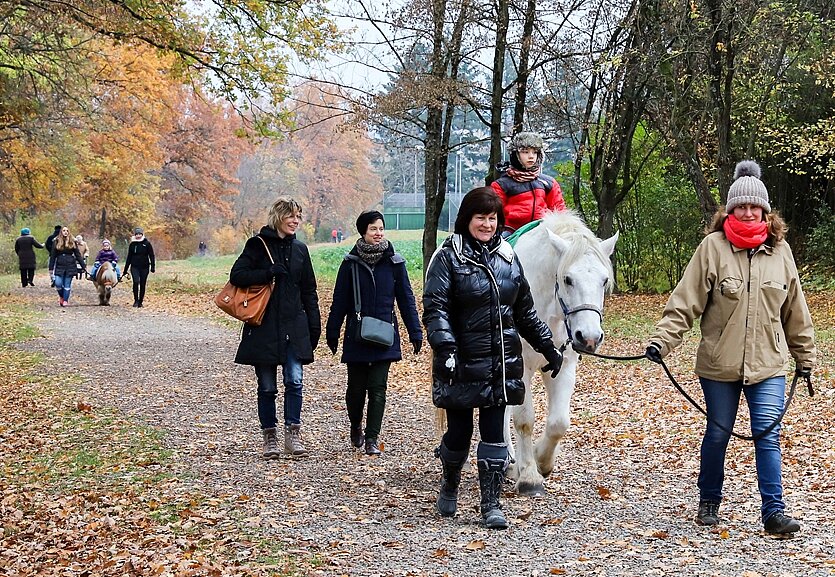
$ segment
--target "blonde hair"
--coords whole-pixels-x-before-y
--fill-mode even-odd
[[[59,250],[66,249],[73,249],[77,247],[76,243],[72,235],[70,233],[66,238],[66,242],[64,236],[61,232],[55,240],[55,248]]]
[[[284,218],[293,215],[301,216],[302,212],[302,208],[298,202],[291,198],[283,197],[279,197],[273,204],[268,212],[267,225],[277,231],[280,224]]]
[[[766,244],[774,246],[785,239],[788,230],[788,226],[776,210],[765,213],[764,218],[768,227],[769,238],[766,240]],[[711,223],[705,228],[705,234],[709,234],[715,232],[724,232],[724,223],[729,215],[723,205],[715,213]]]

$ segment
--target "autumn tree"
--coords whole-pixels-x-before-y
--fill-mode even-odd
[[[235,204],[235,219],[247,233],[263,224],[265,211],[277,196],[284,195],[295,197],[304,207],[304,220],[312,225],[314,233],[340,226],[347,228],[360,211],[375,206],[383,198],[380,178],[371,169],[370,158],[375,148],[366,131],[346,123],[347,114],[339,115],[336,111],[348,112],[351,103],[329,87],[309,81],[296,88],[286,111],[297,128],[280,142],[265,142],[252,157],[244,159],[239,172],[241,193]]]

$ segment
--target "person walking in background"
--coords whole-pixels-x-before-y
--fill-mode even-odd
[[[337,243],[337,230],[335,227],[331,232],[331,239],[333,243]]]
[[[84,240],[82,235],[80,234],[75,237],[76,244],[82,257],[83,262],[83,266],[78,267],[77,272],[77,279],[81,279],[83,275],[83,271],[86,270],[89,253],[88,245]]]
[[[537,316],[529,286],[518,259],[510,245],[500,235],[503,217],[501,200],[490,187],[469,190],[462,201],[452,234],[432,256],[427,272],[423,297],[423,320],[433,352],[432,391],[434,405],[447,411],[447,428],[436,454],[442,461],[443,476],[437,503],[439,514],[450,517],[455,515],[461,471],[468,455],[473,431],[474,408],[479,410],[480,441],[476,449],[481,501],[480,509],[486,528],[503,529],[509,525],[501,509],[500,498],[509,458],[504,432],[505,406],[522,404],[526,395],[520,335],[548,360],[544,370],[556,375],[562,365],[562,356],[553,343],[551,330]]]
[[[53,244],[52,254],[54,261],[54,277],[55,287],[59,295],[59,303],[61,307],[69,306],[72,282],[76,275],[77,265],[83,266],[83,260],[76,244],[67,227],[63,227]]]
[[[45,247],[32,236],[29,228],[22,228],[20,232],[20,236],[16,239],[14,248],[19,260],[20,275],[22,287],[33,286],[34,275],[36,267],[36,256],[33,248],[38,248],[42,249]]]
[[[379,440],[386,401],[387,381],[390,364],[402,359],[399,333],[394,309],[395,301],[408,331],[414,354],[418,354],[421,348],[423,337],[414,297],[404,259],[385,238],[385,220],[380,212],[372,210],[361,213],[355,224],[360,237],[353,248],[345,257],[338,271],[331,307],[326,327],[327,346],[335,355],[343,322],[347,318],[345,329],[341,362],[347,364],[346,404],[350,426],[350,441],[355,448],[363,448],[368,455],[380,455]],[[359,321],[355,312],[354,287],[356,282],[359,290],[362,317],[372,317],[394,324],[394,342],[387,347],[365,341],[359,337]],[[367,395],[368,399],[367,416],[364,432],[362,424]]]
[[[707,422],[701,446],[698,482],[699,498],[696,522],[702,525],[717,525],[720,521],[718,512],[723,496],[725,455],[735,421],[741,394],[745,394],[749,410],[761,504],[761,518],[766,532],[773,534],[791,534],[800,530],[800,523],[784,513],[779,423],[766,433],[783,412],[788,358],[794,357],[797,374],[808,378],[817,359],[814,331],[791,249],[785,240],[786,226],[778,214],[772,212],[766,187],[760,179],[760,168],[754,161],[743,161],[737,165],[725,207],[717,212],[707,234],[695,251],[681,279],[671,294],[646,352],[647,359],[658,362],[680,344],[683,336],[700,316],[701,337],[695,367],[705,398]]]
[[[128,247],[128,254],[125,263],[125,271],[129,271],[133,284],[133,288],[134,302],[132,306],[136,308],[142,308],[146,289],[147,280],[150,273],[155,273],[155,257],[152,245],[144,235],[143,229],[137,226],[134,230],[134,235]]]
[[[337,227],[337,243],[341,243],[343,241],[344,237],[343,229],[341,227]]]
[[[55,287],[54,274],[54,269],[55,261],[53,256],[53,249],[55,240],[61,232],[63,227],[60,225],[55,225],[53,233],[45,239],[44,245],[49,255],[48,266],[48,270],[51,281],[51,287]]]
[[[276,282],[263,320],[259,326],[244,325],[240,342],[235,359],[235,363],[254,366],[257,382],[258,415],[263,437],[262,458],[277,459],[281,454],[278,448],[276,407],[278,366],[282,366],[284,396],[283,413],[284,449],[288,455],[298,457],[308,455],[300,436],[303,393],[303,365],[311,363],[321,334],[321,322],[316,281],[308,249],[295,235],[301,221],[302,208],[294,199],[280,198],[273,203],[268,215],[267,223],[256,236],[249,239],[230,271],[230,282],[240,288]]]
[[[207,246],[205,242],[201,240],[198,245],[198,252],[199,256],[205,256],[207,252]]]
[[[544,158],[544,141],[538,134],[531,132],[520,132],[512,138],[509,147],[509,161],[497,167],[500,176],[490,185],[502,201],[505,224],[504,232],[508,235],[522,226],[542,217],[546,211],[565,210],[566,206],[560,186],[552,177],[542,174],[542,169]]]

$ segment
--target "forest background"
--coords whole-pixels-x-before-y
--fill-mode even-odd
[[[85,236],[94,251],[105,236],[122,249],[133,227],[142,225],[162,259],[192,255],[202,240],[217,254],[233,254],[264,221],[266,209],[280,193],[298,198],[304,208],[303,236],[307,242],[327,241],[335,227],[351,233],[357,212],[370,207],[388,209],[386,199],[414,198],[412,209],[423,213],[425,263],[463,192],[491,180],[509,138],[521,129],[540,132],[548,143],[545,172],[557,176],[567,200],[602,238],[621,232],[616,256],[620,290],[666,290],[677,282],[710,216],[723,202],[737,160],[754,157],[760,162],[773,206],[790,222],[790,240],[810,286],[829,286],[835,264],[835,47],[834,6],[829,0],[495,0],[406,0],[394,3],[248,0],[79,1],[68,4],[36,0],[0,3],[0,268],[16,269],[13,241],[24,225],[42,242],[58,222]]]

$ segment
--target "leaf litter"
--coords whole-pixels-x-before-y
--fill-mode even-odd
[[[830,342],[822,342],[815,399],[799,391],[784,423],[784,482],[789,509],[805,528],[795,540],[769,540],[761,531],[752,446],[733,441],[728,452],[723,525],[712,531],[692,523],[696,500],[695,481],[703,420],[649,362],[619,363],[583,357],[572,402],[572,422],[542,499],[519,498],[508,484],[503,501],[512,526],[504,532],[489,532],[478,524],[478,490],[474,466],[463,475],[458,517],[442,520],[433,510],[441,467],[431,453],[436,444],[429,388],[429,351],[392,365],[381,457],[368,457],[349,447],[344,402],[345,368],[321,346],[314,364],[306,367],[303,437],[312,457],[261,462],[252,369],[232,364],[238,334],[199,294],[156,296],[145,310],[131,309],[123,291],[109,309],[81,306],[58,310],[44,289],[33,306],[45,316],[39,325],[44,335],[20,346],[26,353],[3,354],[3,423],[0,427],[2,477],[0,570],[6,574],[169,575],[459,575],[636,574],[741,575],[745,571],[766,576],[835,574],[835,443],[829,434],[834,402]],[[602,352],[627,355],[642,351],[647,334],[631,334],[661,314],[663,296],[616,296],[607,301],[607,318],[636,318],[635,323],[615,323]],[[671,368],[695,398],[701,398],[692,370],[696,341],[692,335],[670,359]],[[831,295],[809,297],[818,330],[835,326]],[[538,433],[543,429],[544,391],[535,383]],[[67,367],[81,378],[55,383],[54,366]],[[109,455],[97,462],[89,441]],[[28,350],[46,355],[46,365],[38,365]],[[114,359],[116,366],[96,367],[95,359]],[[743,408],[736,428],[743,432],[748,420]]]

